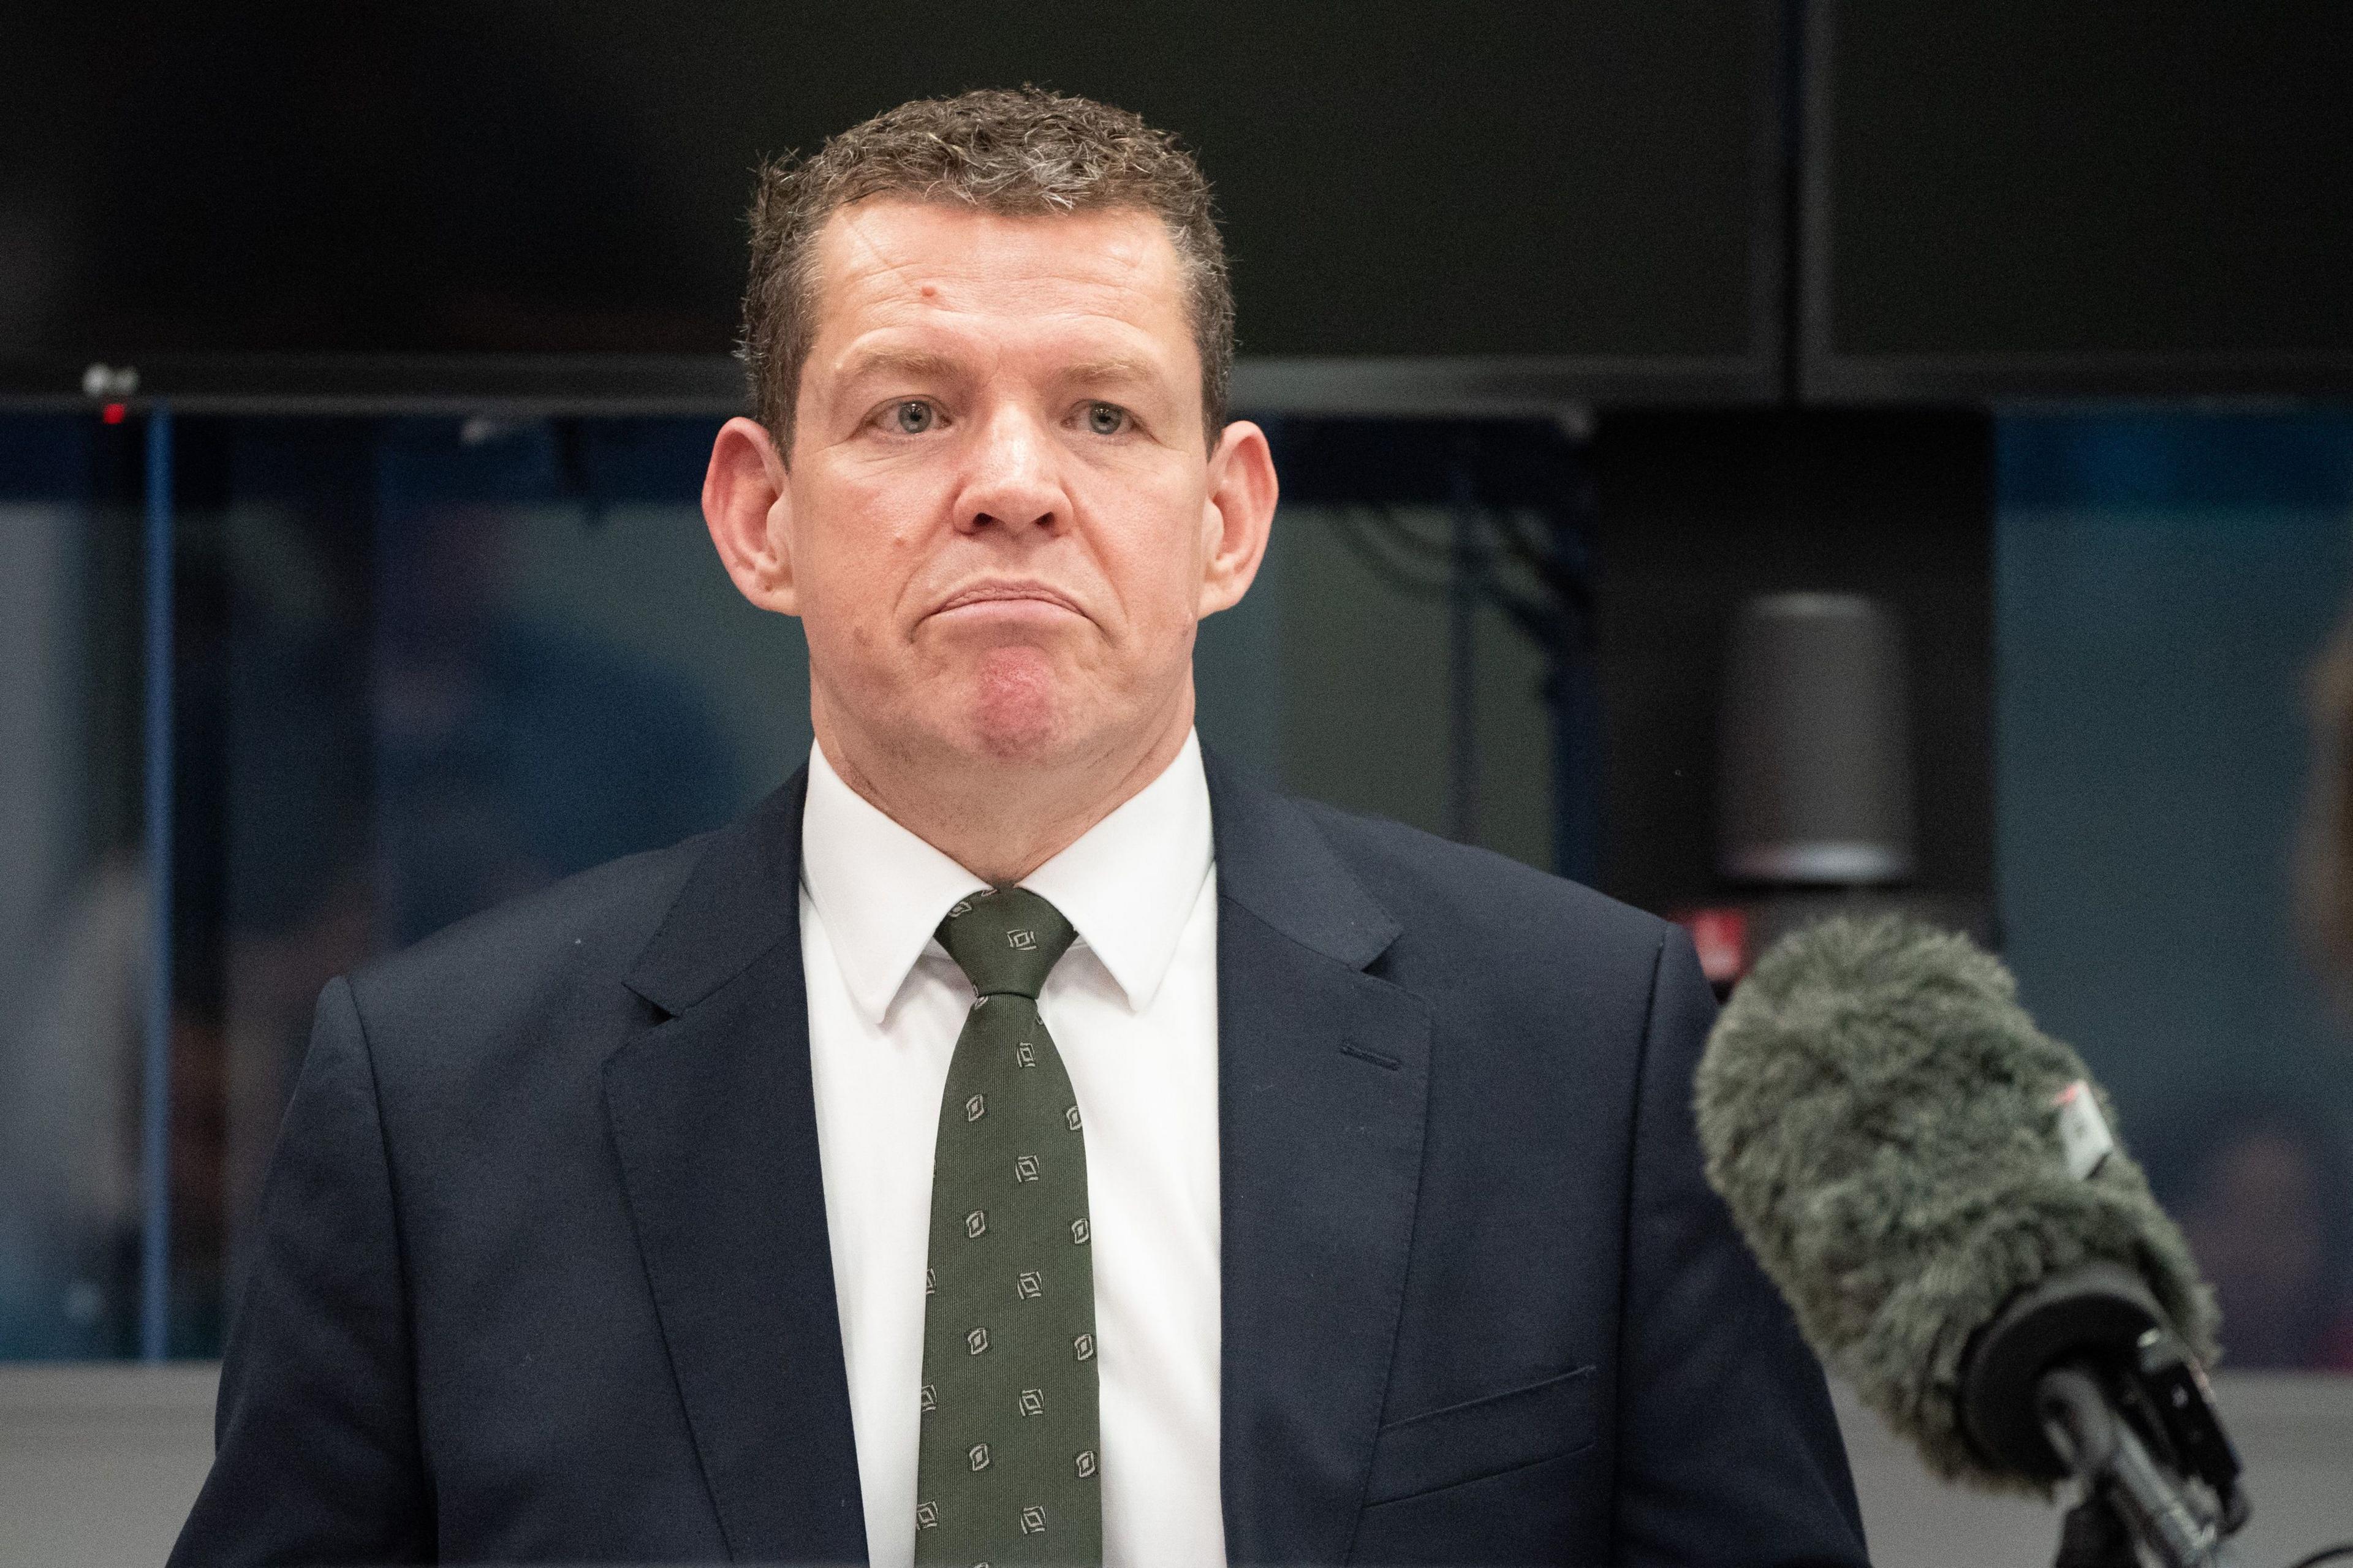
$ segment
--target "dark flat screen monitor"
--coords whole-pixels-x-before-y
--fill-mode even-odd
[[[744,266],[744,207],[759,156],[800,148],[906,97],[1026,81],[1110,99],[1180,134],[1200,153],[1227,217],[1245,356],[1281,361],[1503,364],[1569,392],[1741,397],[1770,394],[1778,379],[1778,6],[1768,0],[1591,0],[991,6],[509,0],[497,4],[26,6],[0,30],[8,81],[0,116],[0,389],[20,395],[73,387],[91,360],[141,366],[144,391],[301,397],[396,386],[491,387],[592,373],[725,389]]]
[[[1816,0],[1806,42],[1803,383],[1810,395],[1834,397],[2319,395],[2353,391],[2353,6],[2337,0],[2145,0],[2126,6],[2036,0]]]

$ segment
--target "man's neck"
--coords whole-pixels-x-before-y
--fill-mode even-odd
[[[1194,701],[1188,689],[1178,710],[1143,749],[1129,745],[1049,768],[992,759],[958,759],[951,768],[896,765],[897,759],[829,723],[821,709],[812,714],[825,759],[850,789],[894,821],[993,886],[1014,884],[1060,852],[1159,776],[1178,757],[1191,731]]]

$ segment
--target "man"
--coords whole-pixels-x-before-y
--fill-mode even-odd
[[[1269,795],[1204,757],[1191,735],[1195,623],[1241,597],[1264,551],[1277,489],[1263,434],[1224,416],[1232,314],[1207,188],[1188,156],[1127,113],[1025,89],[905,105],[762,177],[744,341],[760,414],[720,432],[703,496],[712,539],[745,595],[805,625],[817,744],[807,771],[725,832],[593,872],[331,985],[269,1186],[262,1250],[225,1366],[217,1461],[176,1553],[180,1563],[384,1560],[1635,1563],[1861,1563],[1856,1508],[1820,1373],[1702,1181],[1689,1110],[1691,1070],[1713,1007],[1686,942],[1661,922],[1488,855]]]

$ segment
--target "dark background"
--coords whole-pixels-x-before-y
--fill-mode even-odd
[[[1810,197],[1823,211],[1809,270],[1818,317],[1810,323],[1820,391],[1891,391],[1900,372],[1937,370],[2000,389],[2114,387],[2124,363],[2164,366],[2168,390],[2192,380],[2309,390],[2313,375],[2353,352],[2353,204],[2347,192],[2353,163],[2353,6],[2260,0],[2242,5],[2055,5],[2026,0],[1841,0],[1814,7]]]
[[[1490,354],[1760,360],[1769,348],[1758,289],[1778,256],[1757,228],[1775,214],[1777,7],[1746,0],[1607,0],[1603,3],[808,6],[730,1],[678,7],[537,0],[537,4],[55,7],[14,34],[0,206],[17,236],[0,351],[30,366],[57,356],[285,353],[725,353],[735,331],[749,170],[910,98],[1023,81],[1108,99],[1186,135],[1217,181],[1251,354]]]
[[[715,0],[681,10],[582,0],[217,7],[149,2],[100,8],[19,6],[0,26],[12,69],[0,132],[0,396],[70,397],[89,360],[141,363],[149,392],[265,399],[480,389],[554,396],[635,360],[606,391],[727,400],[749,170],[908,97],[1024,81],[1108,98],[1185,134],[1218,184],[1253,359],[1469,361],[1546,395],[1646,403],[2342,392],[2352,388],[2353,11],[2330,0],[2155,0],[2131,8],[2036,5],[2029,0],[1500,0],[1440,8],[1406,3],[828,7]]]

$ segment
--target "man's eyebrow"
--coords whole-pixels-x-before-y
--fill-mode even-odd
[[[842,365],[842,379],[851,380],[875,374],[893,374],[919,378],[945,378],[959,374],[961,366],[950,357],[927,350],[880,347],[855,352]]]
[[[1094,384],[1152,382],[1157,379],[1158,368],[1152,361],[1140,356],[1112,355],[1079,363],[1061,372],[1060,379],[1072,384]]]

